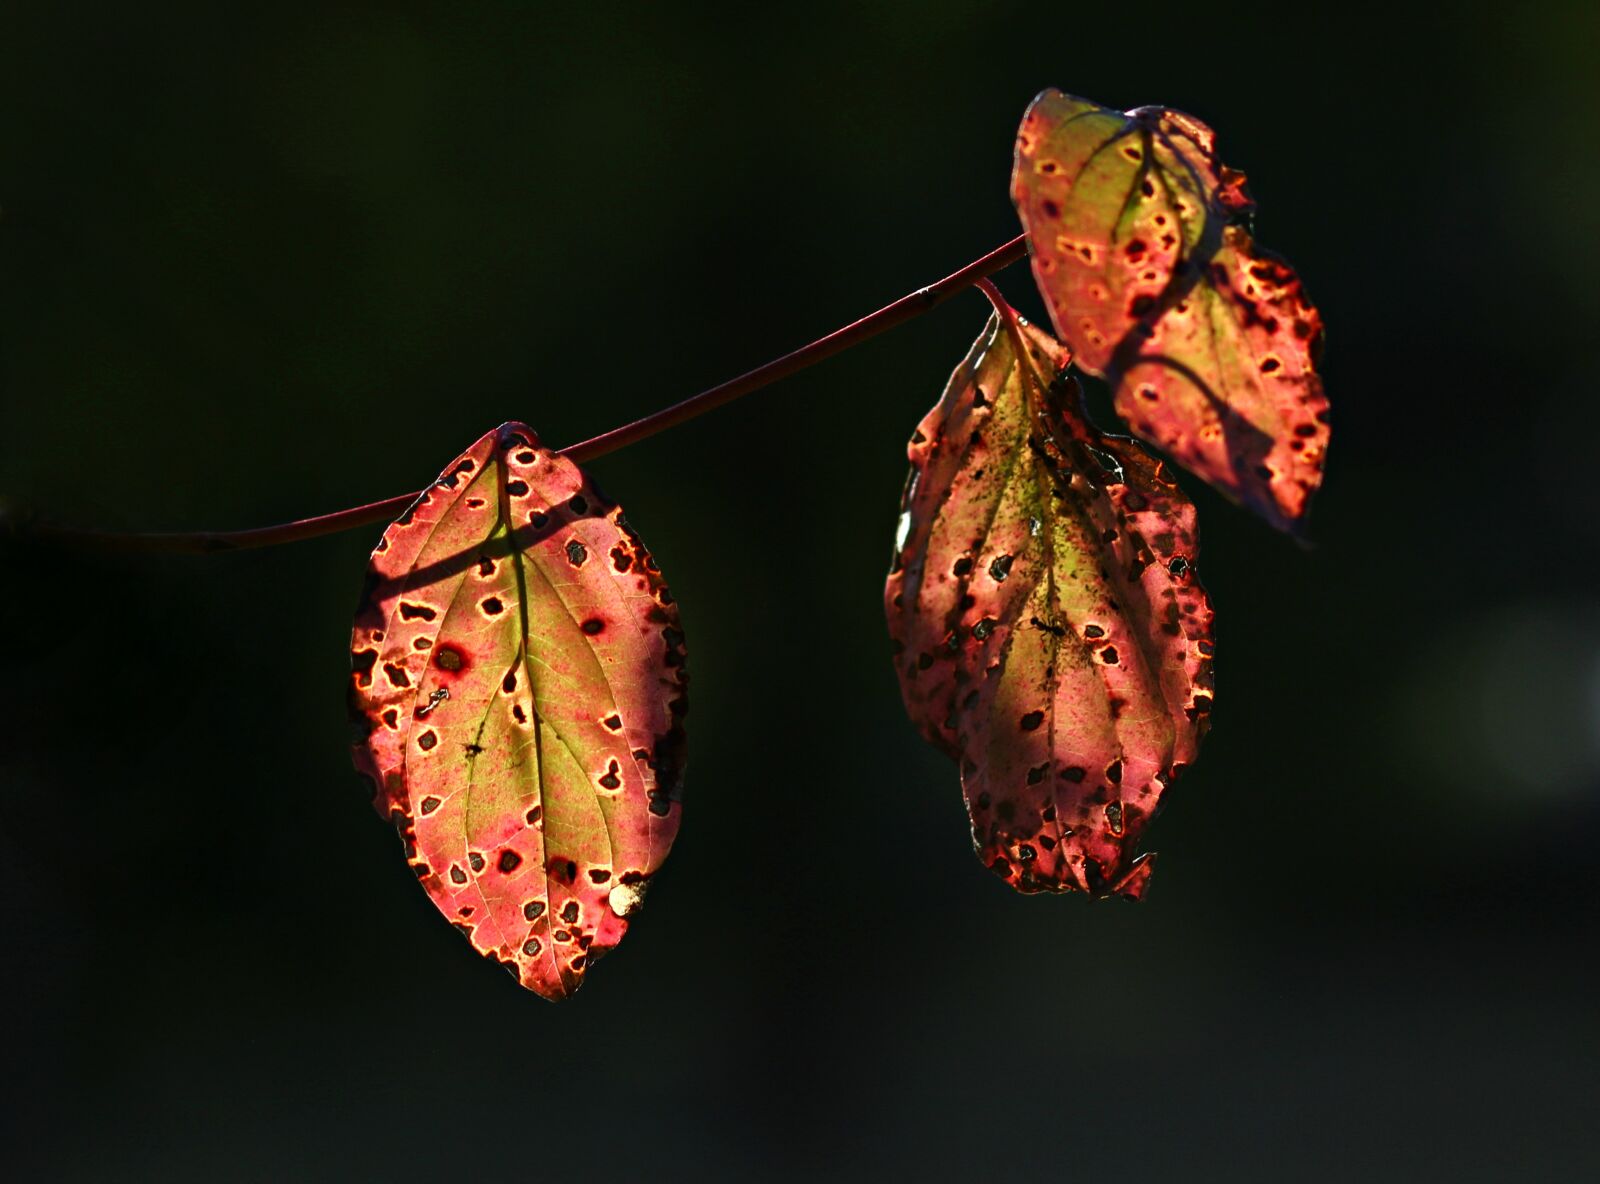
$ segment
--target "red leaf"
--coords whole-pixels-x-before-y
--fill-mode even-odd
[[[1113,383],[1117,410],[1135,431],[1229,496],[1287,530],[1301,521],[1320,480],[1328,441],[1327,404],[1315,366],[1323,335],[1321,320],[1288,264],[1257,247],[1239,221],[1253,209],[1242,175],[1217,161],[1211,129],[1191,116],[1159,107],[1119,113],[1051,89],[1038,96],[1025,116],[1017,140],[1013,195],[1029,240],[1034,272],[1060,337],[1075,349],[1077,365]]]
[[[1211,609],[1195,573],[1194,509],[1157,461],[1131,439],[1100,435],[1081,418],[1064,348],[1007,310],[990,322],[910,441],[911,470],[885,599],[906,710],[928,738],[958,759],[976,846],[983,861],[1020,890],[1142,893],[1150,865],[1133,854],[1172,777],[1195,757],[1211,705]]]
[[[576,465],[545,449],[526,426],[511,422],[475,442],[386,532],[373,554],[352,640],[352,705],[366,736],[355,748],[356,763],[374,782],[376,807],[399,829],[409,861],[437,907],[484,955],[497,959],[531,990],[555,999],[576,991],[588,966],[618,943],[678,830],[686,674],[677,611],[653,560],[615,507],[599,494]]]

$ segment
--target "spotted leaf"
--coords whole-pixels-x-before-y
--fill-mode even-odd
[[[911,468],[885,600],[906,709],[927,737],[958,760],[976,849],[984,863],[1021,891],[1143,892],[1151,864],[1135,850],[1173,777],[1194,758],[1211,710],[1211,609],[1197,578],[1194,509],[1155,459],[1133,440],[1099,434],[1082,418],[1065,348],[1006,309],[991,321],[910,440]]]
[[[1050,89],[1039,96],[1025,115],[1017,140],[1012,194],[1027,234],[1034,273],[1059,335],[1075,352],[1078,366],[1113,383],[1117,411],[1136,432],[1221,491],[1281,528],[1295,529],[1320,481],[1329,434],[1327,404],[1315,367],[1323,336],[1321,318],[1285,262],[1257,247],[1242,221],[1254,210],[1242,175],[1217,161],[1212,130],[1191,116],[1161,107],[1121,113]]]
[[[399,830],[408,860],[435,904],[480,952],[501,962],[524,986],[554,1000],[576,991],[588,966],[618,943],[678,830],[686,697],[683,638],[674,604],[653,560],[616,507],[604,499],[577,466],[541,446],[531,429],[513,422],[485,435],[452,464],[385,533],[373,554],[353,633],[351,699],[361,733],[354,760],[373,782],[376,806]]]

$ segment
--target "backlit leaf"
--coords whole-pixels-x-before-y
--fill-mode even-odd
[[[1151,864],[1134,852],[1169,783],[1195,756],[1211,708],[1211,609],[1195,572],[1196,540],[1193,508],[1157,461],[1133,440],[1099,434],[1081,417],[1065,348],[1008,311],[991,321],[909,442],[911,468],[885,600],[902,690],[909,714],[926,736],[959,761],[975,845],[983,862],[1021,891],[1065,890],[1142,895]]]
[[[1029,241],[1034,273],[1061,339],[1074,349],[1078,366],[1113,383],[1117,410],[1133,430],[1228,495],[1284,529],[1300,522],[1320,481],[1328,439],[1327,404],[1315,366],[1323,335],[1321,319],[1285,262],[1257,247],[1242,221],[1254,208],[1240,173],[1219,164],[1210,128],[1191,116],[1159,107],[1120,113],[1051,89],[1038,96],[1024,117],[1016,144],[1013,195]]]
[[[576,991],[588,966],[618,943],[679,828],[686,695],[683,640],[676,609],[655,563],[621,515],[572,463],[542,447],[528,427],[511,422],[477,440],[386,532],[374,552],[353,633],[352,705],[363,734],[354,759],[374,783],[376,807],[398,827],[410,863],[435,904],[481,953],[500,961],[528,988],[553,999]]]

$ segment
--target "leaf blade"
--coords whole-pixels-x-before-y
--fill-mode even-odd
[[[376,806],[398,827],[411,863],[436,906],[480,951],[511,969],[525,987],[552,999],[575,992],[588,965],[616,944],[677,833],[685,703],[682,635],[675,606],[648,553],[623,519],[572,463],[541,447],[530,428],[509,423],[481,438],[387,531],[375,550],[352,637],[352,708],[368,733],[355,750],[356,764],[374,781]]]
[[[1298,527],[1320,482],[1328,440],[1328,408],[1316,367],[1323,327],[1298,278],[1282,260],[1258,247],[1238,220],[1254,209],[1242,175],[1217,160],[1212,130],[1195,118],[1160,107],[1120,113],[1048,90],[1031,104],[1019,130],[1011,188],[1029,242],[1033,271],[1059,336],[1075,349],[1079,366],[1112,382],[1117,410],[1137,435],[1161,448],[1219,490],[1286,531]]]
[[[1065,375],[1068,353],[1048,336],[1018,320],[995,318],[988,325],[907,447],[913,471],[903,509],[909,520],[884,592],[907,711],[929,739],[959,761],[975,846],[984,863],[1021,891],[1143,892],[1149,867],[1135,858],[1136,846],[1174,775],[1195,758],[1211,707],[1211,609],[1195,574],[1194,510],[1157,461],[1131,440],[1097,434],[1075,411],[1076,387]],[[1009,450],[1016,470],[1005,483],[973,476]]]

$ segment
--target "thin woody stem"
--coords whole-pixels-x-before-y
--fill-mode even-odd
[[[1026,256],[1025,236],[1019,236],[955,272],[797,350],[667,408],[559,451],[574,462],[587,462],[653,436],[807,368],[924,313]],[[61,545],[103,551],[184,554],[205,554],[271,546],[314,538],[397,517],[420,493],[412,492],[373,503],[278,525],[243,530],[159,533],[118,533],[18,522],[10,527],[17,535]]]
[[[576,462],[588,461],[693,418],[804,369],[916,317],[1025,256],[1025,236],[1019,236],[941,280],[908,295],[793,352],[652,415],[563,450],[563,454]]]

